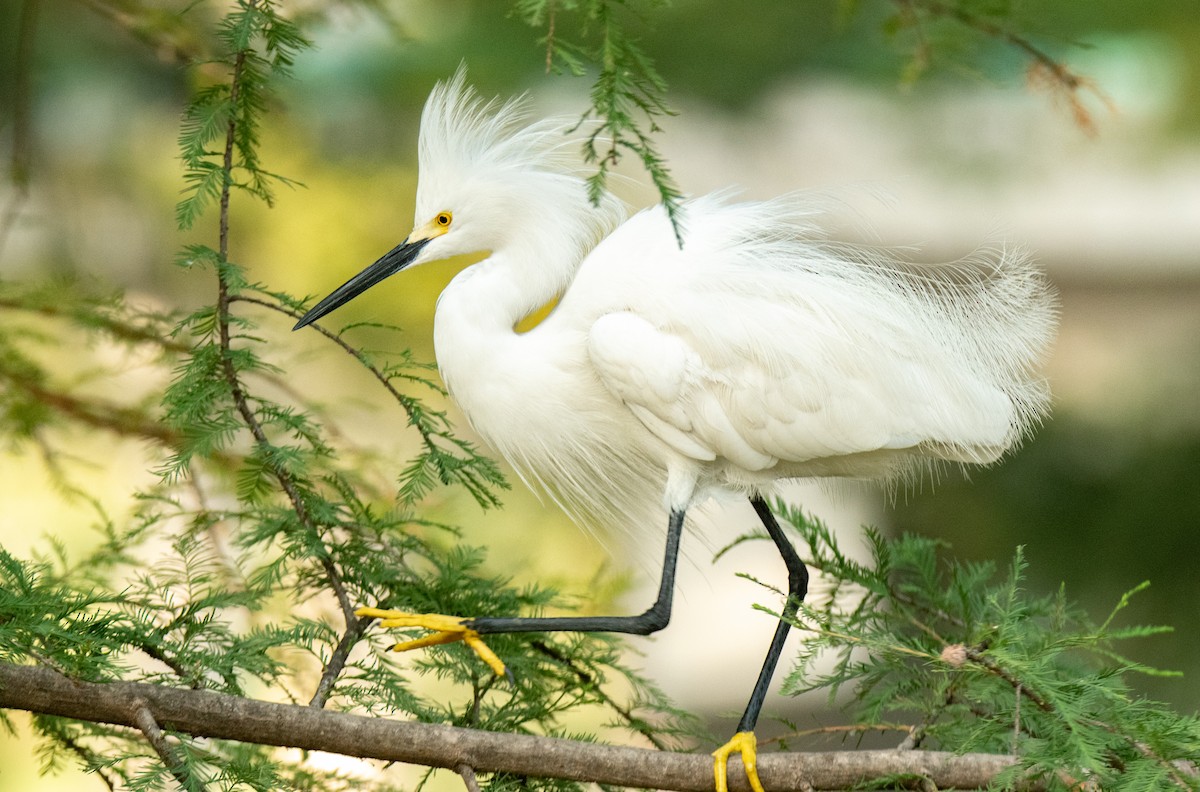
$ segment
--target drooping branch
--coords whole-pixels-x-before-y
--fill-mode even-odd
[[[712,759],[706,755],[674,753],[519,734],[509,734],[386,719],[247,699],[221,693],[138,683],[96,683],[76,681],[47,668],[0,663],[0,707],[139,728],[129,702],[139,701],[162,729],[195,736],[323,751],[364,758],[402,762],[458,771],[465,766],[476,772],[498,772],[632,787],[708,792],[712,785]],[[927,780],[938,788],[983,789],[1017,761],[1011,756],[887,750],[765,754],[759,757],[759,775],[769,789],[842,790],[871,779],[901,776]],[[736,758],[729,769],[732,792],[749,790]],[[1040,784],[1028,783],[1022,789],[1041,789]]]
[[[1075,71],[1024,35],[1000,23],[973,12],[963,4],[941,0],[893,0],[905,13],[912,14],[920,10],[935,18],[949,19],[972,31],[1010,46],[1028,59],[1030,65],[1027,73],[1031,85],[1047,88],[1053,95],[1065,101],[1078,127],[1089,134],[1095,134],[1096,123],[1081,97],[1082,92],[1090,93],[1112,112],[1116,108],[1091,80]]]

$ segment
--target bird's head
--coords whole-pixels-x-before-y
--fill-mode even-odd
[[[576,261],[623,217],[624,208],[608,195],[596,207],[589,203],[584,180],[578,175],[574,141],[564,133],[579,123],[557,119],[526,123],[525,100],[483,101],[465,82],[465,72],[461,67],[452,79],[433,88],[422,115],[419,142],[419,178],[413,231],[405,240],[321,301],[296,324],[295,330],[317,320],[393,274],[422,263],[485,250],[499,250],[517,239],[530,239],[542,225],[540,238],[561,241],[556,258]],[[546,218],[553,218],[554,235],[545,234]]]

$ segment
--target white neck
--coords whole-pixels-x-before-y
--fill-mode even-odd
[[[495,376],[502,376],[526,355],[520,348],[522,338],[513,328],[523,318],[555,298],[568,286],[579,265],[582,246],[574,239],[546,240],[531,232],[516,235],[502,248],[495,250],[490,257],[460,272],[445,289],[439,298],[434,323],[434,340],[438,363],[444,381],[469,416],[472,411],[473,394],[467,388],[486,388]]]
[[[434,343],[443,380],[472,421],[490,405],[484,403],[496,393],[490,386],[503,380],[519,392],[520,384],[513,383],[513,371],[527,371],[534,362],[555,366],[553,350],[542,349],[535,355],[528,350],[534,339],[547,335],[535,331],[519,336],[513,328],[523,318],[560,295],[569,286],[585,256],[596,243],[623,219],[623,205],[606,195],[598,208],[588,203],[583,183],[578,178],[543,174],[512,192],[505,223],[493,229],[493,255],[459,273],[443,291],[435,314]],[[558,340],[569,343],[568,333]]]

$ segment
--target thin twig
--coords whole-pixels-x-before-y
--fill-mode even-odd
[[[550,74],[553,69],[553,58],[555,34],[556,14],[555,0],[548,0],[546,9],[547,17],[546,55],[545,66],[546,74]]]
[[[1011,747],[1011,752],[1015,757],[1018,752],[1018,748],[1021,731],[1021,714],[1020,710],[1021,700],[1022,685],[1018,683],[1015,693],[1016,697],[1014,705],[1014,723]]]
[[[1118,731],[1112,725],[1093,719],[1085,719],[1082,723],[1105,731],[1118,737],[1144,756],[1156,763],[1166,771],[1172,782],[1182,789],[1187,790],[1196,789],[1195,782],[1200,773],[1195,764],[1180,762],[1173,762],[1159,755],[1148,745]],[[1191,776],[1194,781],[1190,782],[1184,778],[1184,774]]]
[[[156,3],[151,7],[132,2],[111,3],[100,0],[76,0],[80,3],[111,22],[151,48],[161,60],[185,65],[205,62],[208,58],[198,37],[191,34],[192,28],[182,16],[162,14]],[[155,25],[146,24],[146,16],[154,16]]]
[[[635,716],[630,708],[621,705],[604,691],[597,680],[588,672],[576,666],[574,662],[550,645],[542,641],[532,641],[531,646],[544,655],[571,671],[584,686],[592,689],[600,700],[624,719],[630,728],[643,736],[658,750],[669,750],[668,746],[656,736],[645,721]]]
[[[365,354],[344,340],[341,335],[328,330],[319,323],[315,322],[309,326],[330,340],[354,358],[370,372],[406,413],[410,426],[420,434],[422,444],[428,453],[446,456],[445,444],[456,446],[472,462],[487,461],[475,452],[471,444],[454,436],[450,431],[450,424],[442,412],[422,413],[417,400],[400,392],[386,373],[373,364]],[[481,504],[499,505],[499,499],[482,484],[473,480],[469,474],[463,474],[458,467],[445,472],[457,477],[459,483],[464,485]],[[266,307],[297,319],[303,315],[283,306],[243,295],[230,298],[230,302],[237,301],[247,302]],[[508,488],[502,479],[493,479],[483,473],[484,478],[500,487]],[[429,387],[441,392],[437,385],[430,381],[409,376]],[[463,461],[464,457],[455,455],[456,460]],[[437,427],[431,416],[441,428]]]
[[[146,644],[139,644],[137,648],[151,658],[165,665],[183,681],[191,680],[190,685],[193,689],[200,689],[202,686],[200,682],[187,667],[165,654],[159,647]]]
[[[1019,703],[1022,695],[1044,711],[1065,718],[1057,709],[1042,696],[1032,691],[1010,671],[983,654],[981,650],[974,648],[966,648],[966,654],[969,659],[1013,686],[1017,696],[1017,715],[1015,729],[1017,734],[1024,731],[1019,715]],[[1095,719],[1081,719],[1078,723],[1105,731],[1121,739],[1148,758],[1160,765],[1167,772],[1173,783],[1182,789],[1189,790],[1195,788],[1193,784],[1184,779],[1178,766],[1155,752],[1151,747],[1119,731],[1111,725]],[[1014,734],[1014,753],[1016,736]]]
[[[945,697],[940,705],[927,713],[920,723],[913,725],[906,736],[897,747],[898,750],[914,750],[919,749],[927,734],[929,727],[938,720],[943,712],[955,702],[956,698],[955,694],[959,679],[957,676],[948,686]]]
[[[361,637],[367,626],[373,620],[369,618],[361,618],[349,623],[345,632],[326,664],[313,696],[308,706],[318,709],[323,708],[327,702],[335,683],[345,666],[351,650]]]
[[[338,676],[344,668],[350,650],[365,628],[355,615],[355,609],[338,570],[323,543],[318,561],[335,595],[344,619],[345,631],[323,672],[310,705],[318,709],[323,707]],[[260,448],[270,448],[270,442],[262,425],[251,407],[236,370],[231,352],[230,321],[231,296],[227,280],[222,269],[218,267],[217,321],[222,370],[233,401],[240,416]],[[233,157],[239,117],[236,111],[230,113],[223,154],[224,177],[219,204],[219,258],[221,262],[228,262],[229,222],[229,205],[232,185]],[[320,538],[320,532],[311,517],[298,487],[290,474],[279,465],[270,465],[271,472],[290,503],[299,523],[316,538]],[[231,79],[229,106],[237,108],[243,70],[247,53],[241,50],[235,57]]]
[[[166,737],[155,718],[147,701],[143,698],[134,698],[131,703],[130,710],[134,726],[140,730],[164,765],[183,789],[204,789],[204,785],[189,772],[174,750],[167,741]]]
[[[98,775],[111,792],[117,792],[118,785],[109,775],[105,767],[101,766],[96,757],[93,753],[66,734],[61,734],[56,737],[62,745],[74,753],[90,768],[94,768],[94,772]]]
[[[1004,42],[1024,53],[1032,63],[1028,73],[1031,83],[1041,79],[1063,90],[1076,124],[1086,133],[1095,134],[1095,121],[1079,97],[1080,90],[1087,90],[1112,112],[1116,112],[1114,104],[1091,80],[1073,71],[1064,63],[1054,58],[1028,38],[1002,25],[970,12],[962,3],[947,3],[940,0],[893,0],[899,5],[913,9],[920,8],[931,15],[951,18],[966,27],[991,38]]]
[[[474,770],[468,765],[464,763],[456,766],[455,769],[463,780],[468,792],[480,792],[480,788]]]
[[[17,298],[0,297],[0,308],[22,311],[50,317],[78,320],[85,316],[88,329],[99,329],[122,341],[153,344],[167,351],[178,353],[187,353],[192,348],[186,344],[164,337],[165,330],[149,322],[143,325],[127,322],[103,312],[89,311],[90,305],[79,309],[73,301],[52,303],[40,300],[27,302]]]
[[[1070,90],[1076,90],[1084,84],[1084,80],[1027,38],[1004,27],[974,14],[959,4],[950,4],[937,0],[896,0],[903,5],[921,8],[933,15],[951,18],[965,26],[989,37],[1006,42],[1020,50],[1033,60],[1051,72]]]
[[[410,419],[410,424],[421,434],[423,443],[430,448],[436,448],[431,431],[419,421],[414,420],[413,400],[399,391],[383,371],[376,366],[359,350],[344,340],[340,334],[330,331],[317,321],[308,326],[317,331],[361,363],[397,402],[405,411]],[[304,315],[286,307],[263,300],[242,295],[230,299],[269,308],[299,320]]]
[[[177,448],[184,443],[182,435],[148,416],[142,411],[117,405],[98,399],[86,400],[73,395],[48,388],[36,380],[17,380],[13,377],[4,377],[10,387],[24,392],[38,403],[51,407],[57,412],[83,424],[99,429],[109,430],[119,435],[133,436],[155,441],[171,448]]]
[[[977,648],[966,647],[966,655],[968,659],[1009,683],[1016,691],[1019,696],[1024,696],[1034,703],[1041,710],[1048,713],[1055,713],[1055,708],[1047,700],[1027,686],[1010,671],[997,663]]]

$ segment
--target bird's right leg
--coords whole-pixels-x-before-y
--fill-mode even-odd
[[[563,617],[491,617],[465,618],[435,614],[415,614],[407,612],[374,608],[361,608],[355,613],[360,617],[378,618],[382,627],[419,627],[434,631],[430,635],[394,645],[392,651],[402,651],[462,640],[469,646],[499,675],[504,676],[506,672],[503,662],[482,642],[481,635],[501,633],[566,631],[579,632],[612,632],[647,635],[662,629],[670,622],[675,578],[684,518],[684,510],[675,510],[670,513],[662,574],[656,600],[646,611],[635,616]]]
[[[767,691],[783,649],[790,624],[807,593],[809,578],[807,568],[775,518],[768,505],[761,496],[756,495],[751,498],[751,503],[784,561],[788,574],[788,597],[757,680],[734,736],[713,753],[715,760],[714,766],[715,786],[717,792],[728,792],[727,772],[728,758],[734,754],[740,754],[748,781],[754,792],[764,792],[756,767],[757,757],[757,742],[754,731]]]

